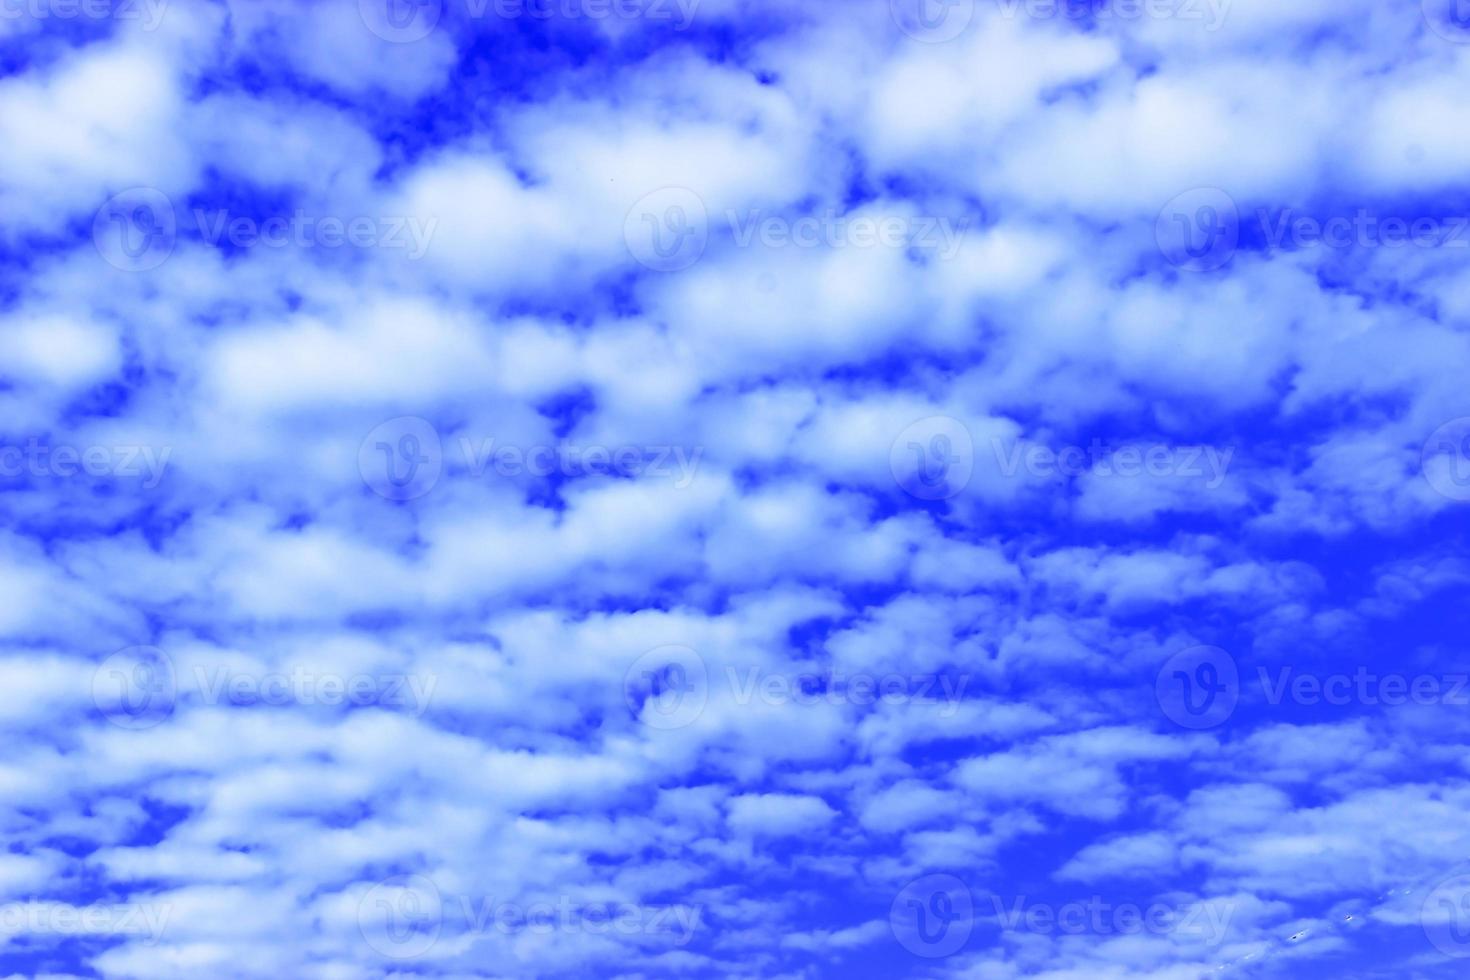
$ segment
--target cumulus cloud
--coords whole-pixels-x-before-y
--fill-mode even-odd
[[[0,731],[0,975],[121,977],[1112,977],[1295,976],[1373,958],[1375,976],[1455,969],[1469,788],[1462,523],[1470,491],[1465,87],[1470,35],[1445,4],[860,0],[826,7],[756,0],[379,0],[86,3],[34,0],[0,15],[0,511]]]

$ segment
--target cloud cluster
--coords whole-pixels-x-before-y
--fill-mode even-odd
[[[1470,29],[1448,4],[1240,0],[867,0],[825,5],[753,0],[24,0],[0,11],[0,590],[0,975],[69,977],[814,977],[1125,978],[1454,975],[1468,954],[1470,724],[1453,700],[1273,697],[1258,676],[1463,675],[1470,445],[1468,226]]]

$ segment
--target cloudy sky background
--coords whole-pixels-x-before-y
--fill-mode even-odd
[[[1470,495],[1470,21],[1452,0],[1115,0],[1055,5],[1036,0],[348,0],[344,2],[7,0],[0,14],[0,736],[0,975],[69,977],[922,977],[1073,980],[1461,977],[1470,947],[1470,700],[1465,536]]]

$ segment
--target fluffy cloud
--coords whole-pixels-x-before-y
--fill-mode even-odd
[[[953,976],[1192,980],[1221,970],[1272,978],[1362,966],[1380,976],[1452,970],[1466,811],[1463,509],[1470,498],[1464,92],[1470,37],[1436,5],[865,0],[835,9],[752,0],[76,3],[51,0],[1,16],[0,453],[1,728],[0,974],[129,977]],[[1123,908],[1167,913],[1131,929]]]

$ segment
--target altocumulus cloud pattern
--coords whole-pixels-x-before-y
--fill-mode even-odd
[[[932,978],[1090,980],[1461,978],[1470,964],[1470,100],[1470,6],[1440,0],[0,0],[0,978]]]

